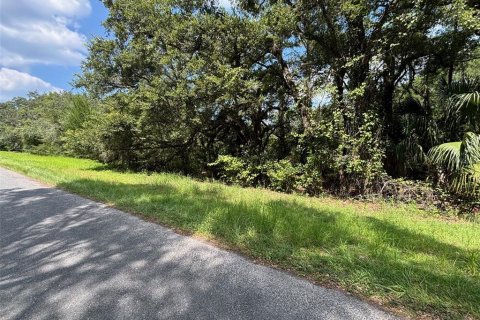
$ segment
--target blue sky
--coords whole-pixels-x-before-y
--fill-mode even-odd
[[[107,12],[100,0],[42,0],[41,2],[34,0],[0,0],[0,101],[4,101],[16,96],[23,96],[32,91],[45,92],[63,90],[71,90],[70,83],[75,73],[79,73],[81,61],[87,56],[86,44],[91,37],[105,35],[105,31],[101,25],[102,21],[106,18]]]

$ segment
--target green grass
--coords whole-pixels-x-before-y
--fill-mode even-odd
[[[372,204],[345,201],[329,198],[312,198],[278,193],[257,189],[246,189],[214,183],[199,182],[189,178],[171,174],[123,173],[109,170],[99,162],[62,157],[50,157],[0,151],[0,166],[9,168],[70,191],[108,203],[120,208],[143,215],[164,224],[220,243],[255,258],[305,276],[324,284],[335,285],[413,316],[424,314],[447,318],[480,318],[480,224],[464,221],[448,221],[423,212],[413,206],[380,203]]]

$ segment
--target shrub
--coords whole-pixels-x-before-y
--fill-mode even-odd
[[[277,162],[273,161],[267,163],[264,167],[266,170],[266,175],[268,178],[268,187],[274,190],[278,191],[291,192],[296,189],[297,184],[299,179],[300,169],[292,164],[289,160],[281,160]]]
[[[253,184],[255,180],[256,176],[252,171],[252,166],[247,165],[247,164],[243,159],[236,157],[228,155],[220,155],[215,162],[208,164],[212,167],[214,167],[217,169],[217,173],[220,179],[225,182],[235,184],[239,184],[243,186],[248,186]]]

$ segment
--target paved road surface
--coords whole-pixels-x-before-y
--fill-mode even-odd
[[[393,319],[393,317],[364,302],[335,290],[326,289],[279,271],[255,264],[243,257],[214,247],[197,240],[177,234],[167,229],[106,206],[56,189],[47,187],[16,173],[0,168],[0,319],[185,319]]]

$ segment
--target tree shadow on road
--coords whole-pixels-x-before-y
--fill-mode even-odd
[[[340,297],[336,293],[326,296],[325,291],[305,283],[284,292],[280,288],[288,284],[275,284],[279,274],[267,272],[263,266],[238,266],[238,261],[244,259],[182,236],[166,229],[85,199],[49,188],[0,190],[0,297],[2,302],[0,311],[4,319],[189,319],[233,318],[266,319],[332,317],[343,318],[371,312],[369,308],[355,300],[344,306],[328,299]],[[99,190],[128,193],[124,184],[98,185]],[[155,192],[147,186],[139,186],[139,191],[126,200],[142,204],[141,192]],[[197,197],[197,201],[209,201],[216,195],[210,193]],[[162,186],[162,192],[174,196],[175,190],[169,186]],[[318,299],[317,309],[310,310],[312,303],[311,299]],[[283,282],[293,281],[285,273]],[[184,199],[184,205],[190,206],[189,199]],[[289,298],[290,294],[296,296],[297,302]],[[60,187],[73,189],[74,185]],[[186,219],[188,225],[193,221]]]
[[[244,253],[267,261],[298,273],[308,275],[322,282],[334,281],[349,289],[378,297],[383,296],[394,305],[402,304],[414,309],[446,315],[455,315],[457,311],[480,314],[480,306],[475,302],[480,300],[480,249],[467,250],[442,241],[437,237],[402,227],[379,216],[348,215],[340,210],[308,206],[300,201],[289,201],[276,197],[259,200],[234,200],[224,189],[212,184],[201,185],[194,183],[179,186],[174,183],[159,182],[152,184],[119,184],[79,179],[61,186],[67,189],[82,193],[94,194],[101,200],[154,219],[163,224],[173,226],[189,232],[209,234]]]

